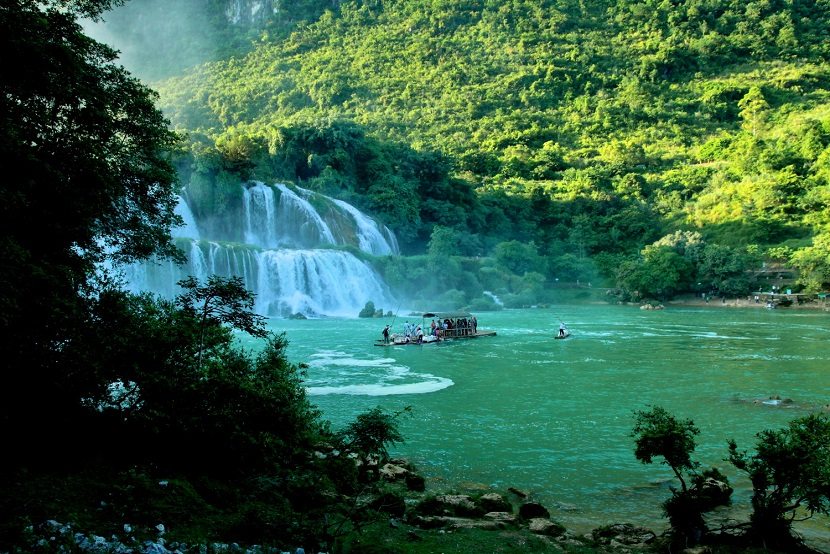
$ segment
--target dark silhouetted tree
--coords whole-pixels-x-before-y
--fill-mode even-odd
[[[6,435],[14,454],[7,462],[25,454],[36,457],[42,442],[37,430],[52,428],[58,441],[68,436],[83,409],[81,400],[100,384],[89,377],[83,354],[76,351],[101,281],[96,279],[103,262],[138,260],[152,255],[175,256],[177,252],[170,239],[170,227],[182,221],[174,212],[176,176],[168,158],[178,140],[155,105],[156,95],[115,63],[116,51],[85,36],[75,17],[98,17],[115,2],[103,0],[49,1],[10,0],[0,5],[0,175],[0,258],[4,263],[0,276],[0,356],[5,365],[0,377],[0,434]]]
[[[812,414],[792,421],[784,429],[763,431],[757,435],[756,449],[754,453],[739,451],[735,440],[729,440],[729,460],[734,466],[748,475],[753,485],[752,508],[749,535],[760,544],[787,547],[797,542],[792,534],[792,522],[812,517],[815,513],[826,514],[830,511],[830,418],[822,414]]]

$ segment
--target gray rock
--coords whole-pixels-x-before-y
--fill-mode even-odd
[[[566,531],[563,526],[548,519],[544,518],[532,518],[529,523],[528,528],[532,533],[548,536],[560,536]]]
[[[391,481],[396,481],[405,478],[408,473],[409,475],[409,470],[399,466],[389,463],[382,465],[379,471],[380,476],[385,479]]]
[[[480,497],[477,502],[483,511],[488,512],[505,512],[512,513],[512,505],[501,495],[497,493],[487,493]]]
[[[649,529],[642,527],[635,526],[629,523],[615,524],[606,526],[593,530],[591,535],[598,544],[608,545],[620,544],[625,545],[645,545],[653,542],[656,538],[656,534]]]
[[[472,500],[468,495],[440,495],[435,498],[438,502],[444,505],[446,510],[453,515],[460,516],[464,516],[481,515],[483,512]]]
[[[517,518],[512,513],[500,511],[494,511],[486,513],[482,516],[485,520],[498,521],[507,524],[516,524]]]

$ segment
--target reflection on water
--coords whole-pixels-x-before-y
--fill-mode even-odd
[[[752,449],[757,431],[783,427],[790,420],[830,405],[830,348],[830,317],[824,312],[722,308],[677,308],[645,312],[627,307],[587,305],[478,314],[480,328],[497,330],[497,336],[422,346],[375,347],[386,319],[270,320],[275,330],[287,332],[290,360],[309,364],[307,383],[312,399],[336,428],[344,425],[361,412],[378,405],[393,412],[412,405],[412,416],[400,421],[405,440],[394,452],[412,459],[436,486],[464,482],[523,489],[552,508],[553,517],[580,532],[605,523],[627,521],[660,529],[664,528],[660,505],[674,476],[665,465],[642,465],[633,456],[632,411],[659,404],[680,417],[693,419],[701,431],[695,456],[705,466],[718,466],[737,488],[735,513],[744,518],[750,488],[746,479],[725,462],[727,439],[735,438],[741,448]],[[798,527],[812,540],[830,543],[827,518]],[[568,340],[552,340],[562,318],[573,334]]]

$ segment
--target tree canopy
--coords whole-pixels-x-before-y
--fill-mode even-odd
[[[76,17],[98,17],[114,2],[9,0],[0,5],[0,166],[3,182],[0,192],[0,257],[4,266],[0,276],[0,355],[4,363],[0,378],[0,434],[4,450],[0,479],[0,549],[26,550],[32,527],[41,518],[64,522],[99,533],[132,525],[146,529],[162,520],[205,543],[225,539],[254,543],[288,541],[317,546],[329,542],[344,524],[331,517],[357,503],[358,479],[354,458],[336,454],[315,456],[314,448],[340,440],[307,399],[303,367],[287,361],[285,336],[266,333],[262,318],[253,312],[254,298],[238,278],[184,279],[182,294],[174,301],[126,293],[119,285],[117,263],[152,258],[179,258],[169,230],[182,221],[175,213],[178,181],[173,161],[181,144],[156,106],[156,95],[114,63],[116,52],[84,35]],[[344,431],[362,456],[376,458],[401,439],[393,420],[377,408]],[[256,354],[239,348],[235,329],[263,340]],[[248,141],[221,143],[230,152],[244,151]],[[245,161],[226,156],[224,162],[237,171],[246,166]],[[59,547],[32,544],[30,549]]]
[[[84,36],[74,16],[98,16],[112,1],[40,2],[13,0],[0,6],[0,49],[4,53],[0,62],[0,163],[3,185],[0,189],[0,253],[4,266],[0,280],[0,333],[4,338],[0,353],[5,365],[0,381],[0,424],[4,433],[23,440],[45,421],[61,422],[71,429],[73,408],[89,392],[87,384],[72,378],[84,365],[84,353],[79,350],[81,329],[90,316],[106,260],[140,260],[150,255],[174,256],[176,251],[170,240],[170,227],[180,221],[174,213],[176,174],[169,158],[178,140],[155,105],[156,95],[114,62],[115,51]],[[26,450],[12,450],[14,457]]]

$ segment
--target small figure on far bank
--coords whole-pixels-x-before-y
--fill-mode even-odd
[[[384,342],[387,343],[389,342],[390,334],[390,325],[386,325],[382,332],[383,336]]]

